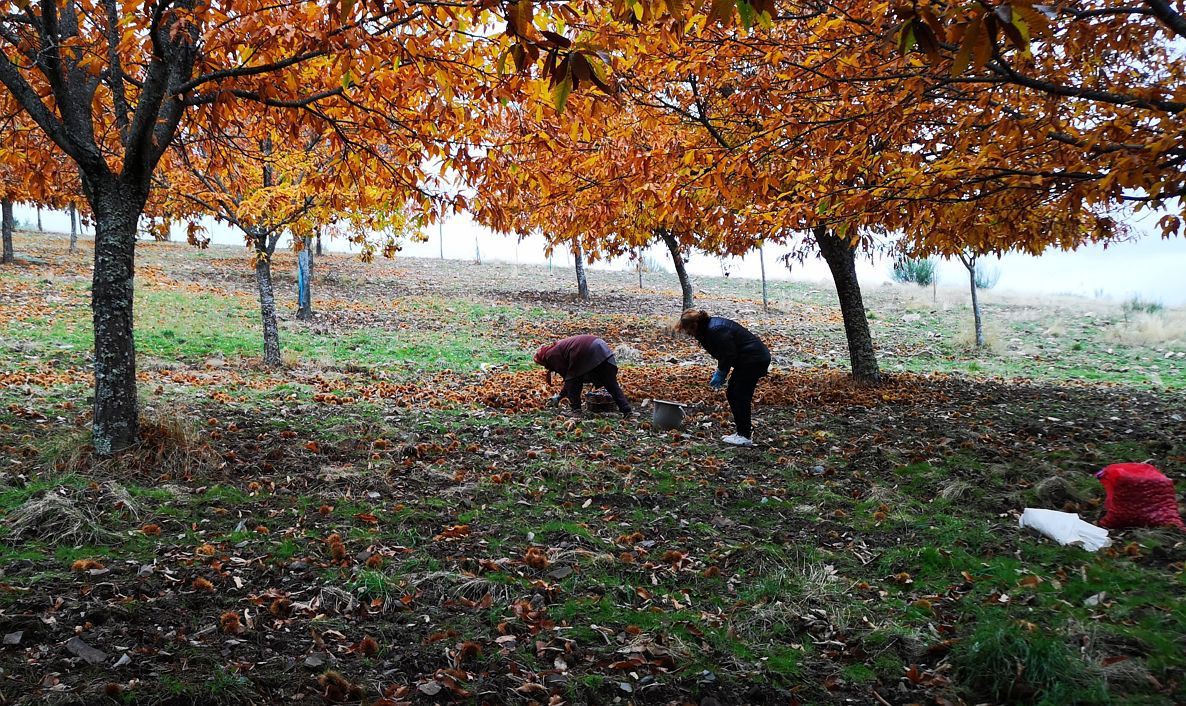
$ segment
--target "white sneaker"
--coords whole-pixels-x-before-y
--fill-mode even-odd
[[[754,445],[751,439],[735,433],[722,438],[722,440],[725,444],[742,447],[750,447]]]

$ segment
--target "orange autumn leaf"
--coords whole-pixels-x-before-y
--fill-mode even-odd
[[[434,536],[434,540],[453,539],[466,536],[471,533],[469,524],[460,524],[445,528],[442,532]]]

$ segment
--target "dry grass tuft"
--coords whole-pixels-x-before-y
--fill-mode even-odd
[[[970,483],[956,478],[945,483],[940,489],[938,495],[945,500],[952,502],[963,497],[974,488]]]
[[[1099,675],[1109,684],[1109,688],[1121,691],[1132,689],[1139,689],[1156,683],[1144,659],[1134,656],[1120,657],[1128,651],[1125,639],[1107,633],[1093,625],[1088,625],[1072,620],[1068,625],[1071,636],[1076,643],[1083,645],[1083,656],[1091,671]]]
[[[640,350],[627,344],[621,344],[615,350],[615,355],[619,364],[627,363],[630,364],[642,361],[643,357]]]
[[[1042,332],[1044,336],[1056,338],[1067,336],[1068,329],[1065,323],[1061,321],[1054,321]]]
[[[323,611],[329,614],[351,614],[358,606],[358,602],[352,594],[342,589],[330,586],[324,586],[319,590],[317,601]]]
[[[509,603],[513,597],[516,587],[506,584],[492,582],[482,577],[474,577],[458,584],[454,590],[454,595],[475,602],[479,602],[489,595],[494,603]]]
[[[734,622],[733,627],[738,633],[757,639],[775,632],[780,627],[786,630],[798,630],[803,622],[825,621],[832,629],[844,631],[854,618],[854,606],[845,600],[847,586],[832,566],[814,562],[793,563],[769,574],[762,582],[767,595],[746,611]]]
[[[92,503],[84,499],[80,502],[70,495],[65,487],[49,491],[39,498],[31,499],[12,511],[5,519],[11,530],[10,539],[51,538],[56,542],[76,545],[93,544],[109,537],[111,533],[103,528],[99,516],[89,509]]]
[[[874,483],[870,487],[866,499],[871,502],[896,507],[901,504],[903,499],[901,494],[894,487],[887,485],[883,485]]]
[[[134,522],[139,520],[141,513],[139,505],[122,485],[113,481],[108,481],[102,484],[92,484],[85,488],[60,486],[28,500],[8,514],[4,521],[10,525],[12,539],[23,539],[33,537],[48,538],[55,542],[76,545],[97,543],[112,536],[113,532],[103,528],[103,511],[108,510],[121,514],[123,518]]]
[[[133,476],[166,479],[190,479],[218,466],[221,460],[197,426],[178,413],[143,416],[140,425],[139,441],[134,445],[110,457],[97,457],[89,441],[87,432],[79,432],[62,439],[54,450],[47,454],[56,470],[63,473],[73,473],[114,477]]]
[[[1164,345],[1177,349],[1186,349],[1186,311],[1179,310],[1151,313],[1139,313],[1131,315],[1108,329],[1105,336],[1116,343],[1141,346]]]
[[[172,496],[172,502],[175,504],[186,504],[192,501],[193,497],[191,490],[180,485],[167,483],[158,486],[159,489],[168,493]]]
[[[100,486],[99,490],[102,498],[108,507],[125,512],[134,520],[139,520],[141,513],[138,504],[124,487],[116,481],[108,480]]]
[[[1104,663],[1097,663],[1098,668],[1104,679],[1110,685],[1115,685],[1121,693],[1130,689],[1146,688],[1157,683],[1143,659],[1133,657],[1119,661]]]
[[[93,448],[90,444],[90,429],[73,431],[63,435],[54,437],[49,440],[43,452],[43,458],[57,471],[65,473],[72,473],[89,470],[92,462],[93,454]]]
[[[139,371],[153,372],[174,370],[180,366],[177,362],[151,357],[144,357],[142,358],[138,356],[137,363],[137,367]]]
[[[1179,529],[1168,527],[1150,527],[1146,528],[1135,528],[1125,531],[1130,540],[1141,545],[1156,546],[1166,548],[1176,547],[1182,540],[1182,533]]]
[[[617,558],[611,553],[600,551],[593,551],[579,548],[575,549],[558,551],[551,557],[554,564],[567,564],[584,562],[592,566],[610,567],[617,563]]]
[[[966,291],[948,286],[940,286],[934,291],[930,286],[920,287],[912,284],[907,286],[897,285],[891,291],[887,285],[887,289],[891,292],[889,296],[892,301],[906,313],[924,313],[943,312],[964,304],[967,299]]]
[[[975,335],[974,324],[969,314],[969,319],[961,327],[957,334],[952,338],[952,343],[957,349],[970,353],[982,353],[997,354],[1004,350],[1005,346],[999,329],[995,324],[983,323],[984,346],[978,349],[975,344]]]
[[[299,353],[286,349],[281,352],[281,364],[283,368],[287,369],[300,367],[303,362]]]
[[[1039,481],[1034,487],[1034,494],[1037,499],[1046,506],[1059,508],[1068,501],[1080,501],[1084,499],[1082,495],[1074,485],[1061,476],[1052,476]]]

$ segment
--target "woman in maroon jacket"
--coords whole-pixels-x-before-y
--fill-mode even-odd
[[[633,413],[630,405],[617,382],[617,366],[614,354],[605,341],[593,335],[579,335],[563,339],[553,344],[544,345],[535,354],[533,361],[547,369],[547,380],[551,384],[551,375],[554,371],[564,379],[564,385],[560,393],[552,400],[557,403],[563,398],[569,398],[573,411],[580,412],[582,387],[586,384],[603,387],[610,393],[624,417],[630,417]]]

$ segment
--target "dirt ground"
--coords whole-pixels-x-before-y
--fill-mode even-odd
[[[772,345],[776,369],[758,386],[756,449],[727,449],[718,439],[731,430],[724,396],[707,388],[710,360],[671,331],[679,298],[668,276],[591,272],[592,302],[574,300],[570,274],[538,267],[410,260],[364,264],[336,254],[315,264],[315,320],[296,322],[291,300],[282,311],[283,369],[261,370],[253,279],[240,252],[148,244],[138,253],[138,345],[144,426],[142,445],[115,459],[95,459],[87,448],[89,329],[87,254],[65,255],[61,240],[25,236],[17,248],[30,259],[0,273],[0,643],[0,697],[3,703],[253,704],[257,703],[722,704],[1170,704],[1186,702],[1186,535],[1170,529],[1117,530],[1112,548],[1093,554],[1017,529],[1017,516],[1026,506],[1068,510],[1097,521],[1104,493],[1092,474],[1106,463],[1150,460],[1181,486],[1186,479],[1185,367],[1170,311],[1156,336],[1120,305],[1061,299],[1047,304],[990,295],[986,314],[1000,326],[1000,349],[975,355],[960,348],[958,297],[894,287],[871,291],[868,304],[887,380],[880,386],[856,387],[844,374],[843,332],[829,291],[816,284],[777,283],[768,313],[747,281],[698,280],[698,305],[743,321]],[[622,385],[641,413],[632,421],[595,413],[576,420],[543,406],[551,391],[528,353],[541,343],[578,332],[597,332],[619,349]],[[648,399],[688,402],[688,427],[666,434],[650,429]],[[291,254],[277,258],[278,292],[293,292]]]

